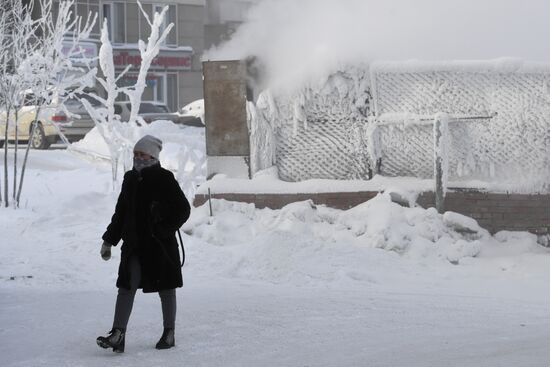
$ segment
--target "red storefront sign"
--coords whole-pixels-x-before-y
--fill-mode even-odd
[[[185,51],[171,51],[161,50],[158,56],[154,58],[151,64],[151,70],[190,70],[192,66],[192,59],[191,52]],[[128,50],[114,49],[113,54],[114,64],[117,69],[122,69],[132,64],[132,69],[137,69],[141,64],[141,57],[139,51],[135,50]]]

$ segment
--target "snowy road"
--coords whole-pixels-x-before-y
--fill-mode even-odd
[[[550,301],[525,303],[518,299],[411,292],[407,294],[365,289],[342,290],[327,288],[288,287],[251,283],[236,284],[220,282],[188,285],[178,294],[177,349],[166,351],[155,351],[154,344],[160,333],[161,316],[158,296],[138,294],[127,337],[126,353],[122,355],[99,349],[94,342],[96,336],[110,327],[115,292],[95,292],[75,290],[47,292],[33,291],[0,291],[0,357],[0,364],[5,367],[26,366],[183,366],[473,366],[547,366],[550,359],[550,350],[547,345],[550,322]]]

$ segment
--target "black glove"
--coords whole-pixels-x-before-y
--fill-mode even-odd
[[[102,259],[106,261],[110,259],[111,257],[111,245],[108,243],[104,241],[101,248],[100,252]]]

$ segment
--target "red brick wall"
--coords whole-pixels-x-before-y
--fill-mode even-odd
[[[480,225],[493,233],[502,230],[525,230],[541,235],[550,233],[550,195],[499,194],[465,190],[456,190],[448,193],[445,200],[445,210],[457,212],[471,217],[477,220]],[[278,209],[292,202],[301,201],[311,199],[316,204],[322,204],[339,209],[349,209],[376,196],[378,192],[347,192],[343,193],[291,194],[213,194],[212,198],[220,198],[232,201],[255,203],[258,208],[268,207],[274,209]],[[433,192],[427,192],[420,195],[418,199],[418,204],[425,208],[435,206]],[[201,205],[208,200],[206,195],[196,195],[194,203],[195,207]]]

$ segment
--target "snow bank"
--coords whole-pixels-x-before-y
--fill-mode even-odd
[[[380,194],[374,199],[346,211],[315,205],[310,201],[291,203],[280,210],[256,209],[254,205],[220,200],[212,200],[213,217],[209,216],[208,204],[198,207],[183,228],[188,235],[204,243],[195,249],[197,258],[192,266],[204,271],[208,268],[227,277],[261,279],[273,282],[306,282],[375,281],[385,277],[385,273],[402,272],[407,262],[432,266],[447,264],[460,265],[511,254],[507,247],[517,239],[520,245],[515,248],[515,254],[545,251],[536,243],[536,236],[527,234],[515,235],[502,232],[493,237],[473,220],[456,213],[438,214],[434,208],[426,209],[418,207],[406,208],[392,202],[390,194]],[[212,252],[219,254],[211,258]]]
[[[443,216],[443,220],[446,225],[454,229],[459,232],[463,232],[476,233],[480,231],[480,227],[475,219],[468,217],[458,213],[452,212],[445,212]]]
[[[204,99],[198,99],[188,104],[181,108],[181,110],[177,113],[181,116],[191,116],[195,117],[200,118],[203,124],[205,124],[205,116],[204,103]]]
[[[352,209],[344,211],[314,205],[309,201],[290,204],[280,210],[258,209],[252,204],[213,200],[213,217],[209,216],[208,204],[193,209],[190,221],[183,226],[187,260],[184,270],[186,281],[221,279],[241,279],[298,285],[311,284],[316,286],[365,284],[398,285],[420,276],[429,281],[437,274],[453,277],[492,277],[504,271],[509,271],[522,279],[530,274],[548,274],[549,250],[536,244],[536,236],[527,233],[501,232],[492,237],[471,219],[455,213],[437,214],[434,209],[406,208],[392,202],[388,192]],[[113,250],[113,261],[105,262],[98,256],[102,236],[113,212],[118,193],[112,189],[109,164],[102,160],[84,160],[68,151],[51,150],[32,153],[27,173],[25,194],[19,210],[0,209],[0,226],[2,233],[0,267],[0,287],[36,287],[43,289],[71,287],[113,289],[120,253],[118,249]],[[411,200],[408,193],[401,191],[402,196]]]
[[[371,180],[345,180],[313,179],[296,182],[289,182],[280,180],[278,174],[276,166],[257,172],[252,179],[244,179],[228,178],[226,175],[220,174],[207,181],[198,188],[197,193],[207,195],[209,188],[212,194],[225,193],[259,194],[264,193],[286,193],[290,194],[301,193],[351,192],[366,191],[381,191],[386,190],[395,191],[408,198],[421,192],[433,190],[433,180],[425,179],[419,179],[411,177],[390,177],[376,176]]]
[[[205,182],[197,189],[197,194],[207,195],[210,188],[212,194],[232,193],[249,194],[269,194],[284,193],[288,194],[305,193],[376,191],[394,192],[397,201],[402,199],[403,203],[414,201],[419,193],[434,190],[434,180],[411,177],[388,177],[376,175],[370,180],[345,180],[323,179],[311,179],[298,182],[291,182],[283,181],[278,177],[277,168],[273,166],[256,173],[252,179],[243,179],[229,178],[225,175],[220,174]],[[463,188],[495,193],[533,193],[533,184],[528,181],[523,181],[514,182],[506,181],[490,182],[478,180],[472,180],[456,181],[452,180],[447,183],[447,188]]]

